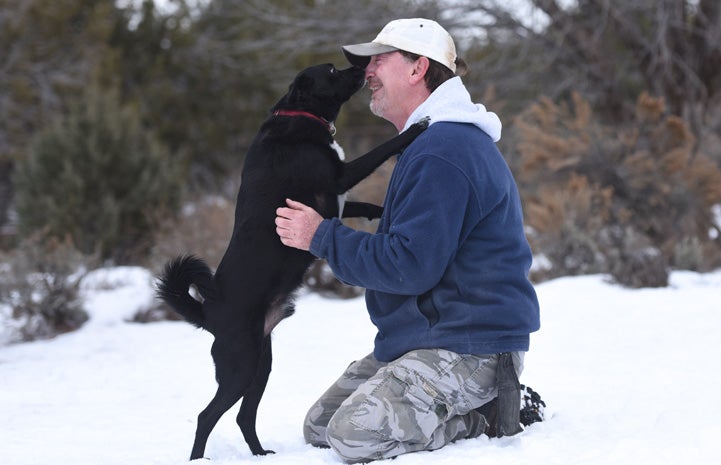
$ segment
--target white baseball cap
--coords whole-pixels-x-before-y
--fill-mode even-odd
[[[455,61],[457,56],[453,39],[447,31],[435,21],[422,18],[413,18],[409,19],[400,19],[389,22],[380,32],[372,42],[342,46],[343,52],[350,63],[356,66],[365,68],[369,62],[371,56],[394,51],[401,50],[430,58],[442,64],[455,73],[456,69]]]

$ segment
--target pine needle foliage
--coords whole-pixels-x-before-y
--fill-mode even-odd
[[[93,86],[80,103],[72,108],[68,115],[38,134],[27,157],[20,161],[15,178],[17,193],[16,203],[21,234],[26,235],[41,230],[51,237],[70,238],[79,251],[118,263],[125,263],[146,252],[150,246],[152,231],[165,215],[176,210],[179,200],[178,167],[170,162],[167,150],[153,136],[140,125],[137,113],[132,107],[121,107],[114,92],[105,92]]]

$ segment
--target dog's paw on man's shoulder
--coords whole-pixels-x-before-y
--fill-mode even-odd
[[[431,118],[427,116],[412,124],[408,129],[407,132],[415,133],[419,134],[429,127]]]

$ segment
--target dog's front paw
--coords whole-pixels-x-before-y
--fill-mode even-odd
[[[428,115],[417,122],[411,125],[406,132],[417,135],[421,133],[426,129],[427,129],[430,124],[431,119]]]

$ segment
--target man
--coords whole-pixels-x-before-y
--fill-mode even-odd
[[[536,294],[527,277],[532,255],[524,233],[521,206],[516,184],[494,142],[500,139],[501,123],[496,115],[473,103],[459,76],[462,60],[457,59],[453,39],[437,22],[418,18],[391,21],[371,43],[343,46],[344,54],[353,65],[365,67],[373,113],[393,123],[399,132],[428,115],[430,126],[399,157],[390,181],[377,234],[351,230],[337,219],[325,220],[309,207],[289,199],[286,207],[277,209],[276,228],[283,244],[305,250],[327,261],[334,272],[343,282],[367,288],[366,303],[372,321],[378,329],[373,353],[353,363],[309,411],[304,426],[304,435],[309,444],[331,447],[348,463],[388,458],[412,451],[437,449],[455,440],[480,436],[492,426],[481,412],[498,395],[504,356],[515,384],[523,366],[523,356],[529,347],[529,334],[539,328],[539,310]],[[518,429],[518,397],[516,393],[515,425]]]

